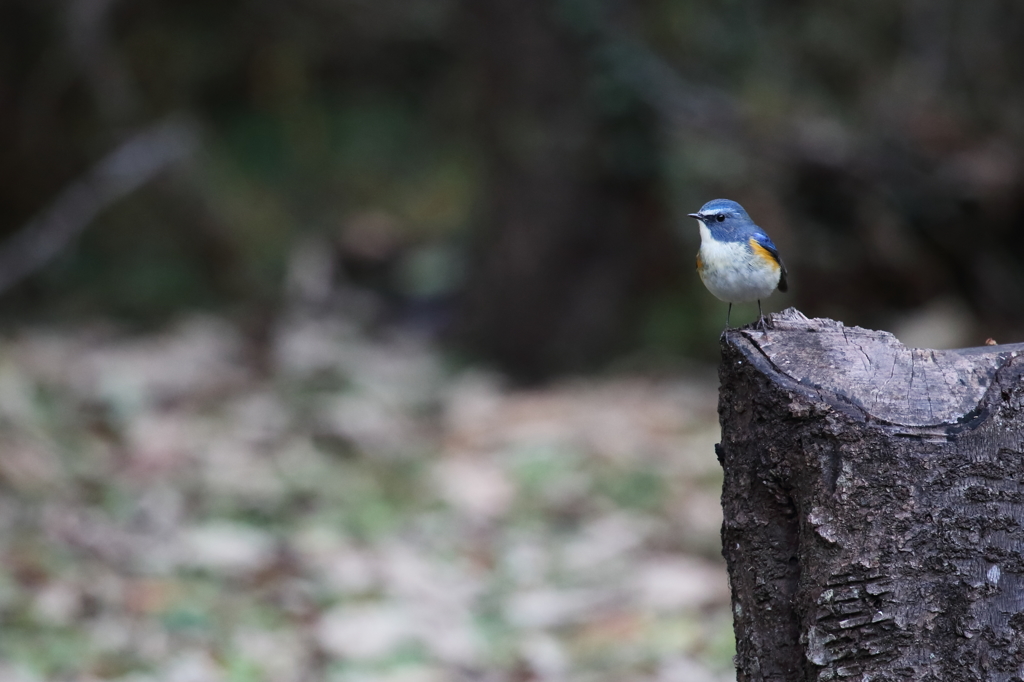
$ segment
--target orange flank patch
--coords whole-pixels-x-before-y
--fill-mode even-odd
[[[699,252],[696,257],[696,267],[698,271],[702,271],[704,267],[702,260],[699,254]]]
[[[776,269],[780,267],[777,259],[771,252],[755,240],[752,237],[749,241],[753,254],[762,259]]]

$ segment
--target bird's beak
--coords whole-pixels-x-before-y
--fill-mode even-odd
[[[692,213],[687,216],[698,220],[702,220],[702,218],[701,214],[697,213]]]

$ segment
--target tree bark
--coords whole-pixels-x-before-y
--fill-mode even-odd
[[[792,309],[770,317],[766,330],[728,330],[722,337],[720,412],[723,440],[716,450],[725,471],[723,545],[732,587],[739,681],[855,680],[974,681],[1020,682],[1024,671],[1024,344],[943,351],[904,348],[891,334],[851,327],[826,319],[809,319]]]

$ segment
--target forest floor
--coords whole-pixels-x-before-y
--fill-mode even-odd
[[[732,679],[733,642],[725,568],[719,553],[721,471],[715,459],[717,383],[712,369],[659,377],[620,374],[568,381],[539,389],[510,389],[497,375],[452,366],[425,341],[395,333],[371,337],[341,319],[294,318],[281,322],[258,358],[236,328],[218,318],[197,316],[146,336],[127,336],[106,325],[61,330],[25,329],[0,339],[0,682],[116,680],[136,682],[340,682],[553,681],[722,682]]]

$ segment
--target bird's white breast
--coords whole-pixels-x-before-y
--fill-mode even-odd
[[[747,243],[715,241],[704,223],[700,221],[701,246],[698,254],[702,265],[698,272],[704,284],[713,295],[723,301],[733,303],[754,301],[768,297],[779,284],[781,268],[775,262],[769,261],[754,253]]]

